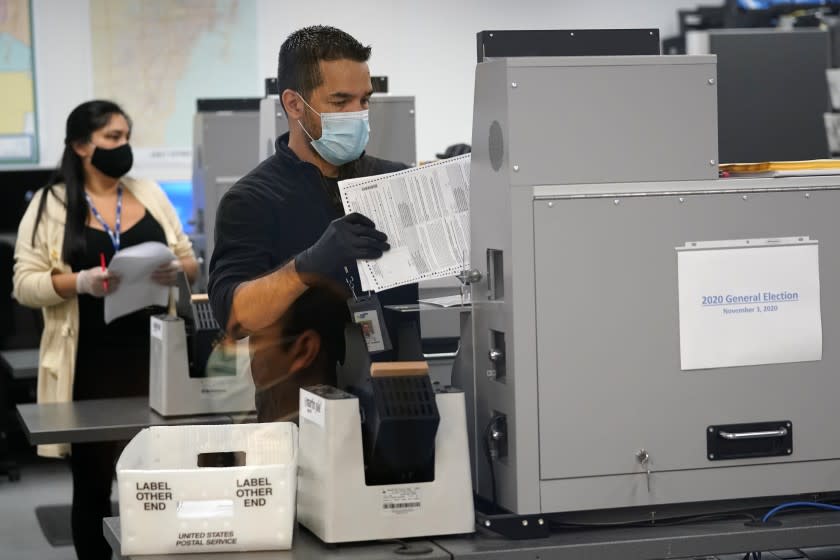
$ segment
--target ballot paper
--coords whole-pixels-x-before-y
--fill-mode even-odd
[[[423,303],[438,307],[447,308],[463,306],[470,306],[470,293],[466,292],[463,296],[459,294],[427,298],[422,298],[418,300],[418,303]]]
[[[159,284],[151,279],[152,272],[160,266],[173,260],[176,255],[165,245],[158,242],[147,242],[118,251],[114,256],[108,267],[108,272],[120,276],[119,287],[115,292],[107,294],[104,299],[105,324],[107,324],[118,318],[148,306],[166,306],[168,303],[170,288]]]
[[[681,369],[687,370],[822,360],[822,334],[818,242],[805,237],[794,238],[738,240],[715,242],[693,242],[677,248]]]
[[[379,291],[424,280],[456,275],[469,267],[469,194],[470,154],[393,173],[338,182],[345,213],[358,212],[370,218],[379,230],[386,233],[391,249],[378,259],[357,261],[363,291]]]

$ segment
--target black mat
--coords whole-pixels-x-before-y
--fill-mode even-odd
[[[71,525],[71,506],[68,504],[64,505],[51,505],[39,506],[35,508],[35,514],[42,532],[49,544],[54,547],[69,546],[73,544]],[[118,507],[116,503],[112,503],[112,511],[118,511]]]

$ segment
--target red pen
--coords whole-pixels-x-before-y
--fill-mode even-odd
[[[101,269],[104,273],[107,269],[106,268],[106,264],[105,257],[104,253],[100,252],[100,261]],[[107,294],[108,291],[108,281],[109,280],[105,279],[103,281],[104,289]]]

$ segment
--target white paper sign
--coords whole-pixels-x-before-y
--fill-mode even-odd
[[[678,276],[681,370],[688,370],[822,360],[822,325],[821,320],[818,242],[807,238],[768,239],[689,243],[678,249]]]

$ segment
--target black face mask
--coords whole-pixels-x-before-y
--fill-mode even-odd
[[[106,149],[96,146],[91,159],[91,164],[98,170],[107,176],[116,179],[122,177],[131,169],[133,162],[133,155],[130,145],[126,143],[116,148],[110,149]]]

